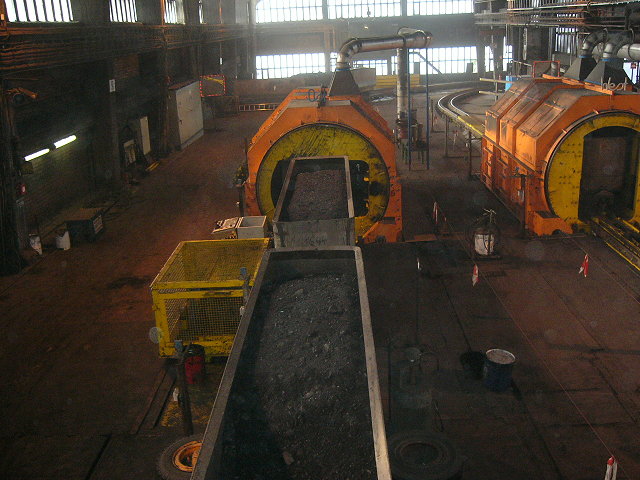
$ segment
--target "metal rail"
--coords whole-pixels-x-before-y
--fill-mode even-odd
[[[477,138],[482,138],[484,135],[484,125],[475,118],[458,107],[456,105],[462,98],[478,95],[479,89],[468,89],[470,90],[459,91],[445,96],[440,99],[437,104],[439,111],[445,116],[469,131],[471,135]]]
[[[599,237],[614,251],[636,269],[640,271],[640,230],[634,225],[623,219],[610,219],[598,217],[594,217],[591,222],[594,233]]]

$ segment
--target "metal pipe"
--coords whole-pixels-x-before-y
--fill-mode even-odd
[[[407,111],[406,109],[407,117],[407,137],[408,141],[407,143],[409,162],[409,169],[411,169],[412,157],[412,142],[414,141],[412,137],[412,128],[411,107],[410,76],[410,71],[407,67],[406,74],[406,82],[409,87],[407,90]],[[405,54],[408,67],[410,53],[409,49],[404,49],[403,51]],[[398,75],[398,83],[400,83],[401,79]]]
[[[579,58],[589,58],[593,56],[593,51],[595,47],[599,44],[604,42],[607,37],[607,30],[598,30],[600,31],[590,33],[584,40],[579,53]]]
[[[409,85],[406,81],[408,68],[408,63],[407,52],[401,48],[397,48],[397,85],[396,89],[397,105],[397,119],[403,118],[407,114],[408,96]]]
[[[617,58],[617,53],[624,45],[628,44],[633,41],[633,33],[629,31],[625,31],[611,36],[607,41],[604,48],[602,60],[606,61],[610,61]]]
[[[627,44],[620,47],[616,54],[618,58],[629,60],[638,61],[640,60],[640,43],[633,43],[631,44]]]
[[[357,53],[404,48],[425,48],[430,44],[431,38],[431,33],[423,31],[405,28],[401,28],[397,35],[384,37],[361,38],[353,38],[346,41],[342,46],[338,53],[336,65],[336,70],[349,70],[349,59]]]

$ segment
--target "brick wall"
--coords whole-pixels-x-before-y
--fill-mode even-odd
[[[139,57],[136,53],[132,55],[125,56],[123,57],[119,57],[114,60],[114,76],[116,81],[140,76],[140,72]]]
[[[62,209],[72,204],[88,194],[92,185],[91,176],[91,160],[88,153],[86,132],[78,132],[78,140],[31,161],[35,173],[22,176],[27,186],[27,193],[25,200],[28,228],[34,228],[36,224],[45,225]]]

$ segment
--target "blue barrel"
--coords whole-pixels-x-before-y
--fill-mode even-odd
[[[513,82],[518,80],[518,77],[516,76],[510,76],[508,74],[505,78],[507,82],[505,85],[505,91],[506,91],[510,88],[511,88]]]
[[[484,385],[490,390],[496,392],[501,392],[506,390],[511,386],[512,372],[516,358],[513,354],[505,350],[499,349],[492,349],[487,351],[483,371]]]

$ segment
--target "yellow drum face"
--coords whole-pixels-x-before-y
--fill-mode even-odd
[[[273,191],[280,183],[274,180],[274,174],[280,161],[287,161],[297,157],[336,156],[347,156],[351,162],[361,161],[366,163],[368,167],[367,177],[368,181],[367,214],[356,217],[356,235],[362,235],[368,231],[372,225],[383,217],[389,200],[390,182],[386,166],[379,152],[370,141],[357,132],[342,125],[326,123],[314,123],[299,127],[286,133],[273,144],[261,162],[257,175],[256,188],[258,203],[262,214],[272,218],[275,209],[274,200],[279,193]]]
[[[545,186],[547,202],[552,212],[570,224],[580,223],[579,214],[581,179],[583,175],[583,165],[585,137],[594,131],[609,127],[623,127],[640,132],[640,117],[634,114],[619,112],[621,113],[605,113],[597,115],[581,123],[575,127],[565,136],[559,142],[552,151],[547,166],[545,178]],[[640,189],[636,184],[635,192],[637,206]],[[640,213],[636,207],[634,218]],[[608,159],[602,159],[604,165]]]

